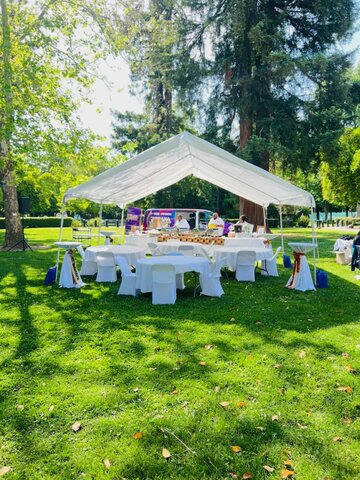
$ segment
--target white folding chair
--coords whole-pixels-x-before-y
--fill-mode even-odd
[[[153,265],[152,268],[152,304],[174,304],[176,300],[176,280],[175,267],[170,264],[163,264],[161,265]]]
[[[152,255],[155,256],[153,255],[157,255],[159,254],[159,250],[157,246],[154,242],[148,242],[148,244],[147,244]]]
[[[278,276],[277,264],[276,260],[281,250],[281,246],[280,248],[279,246],[271,258],[263,260],[262,261],[261,275],[268,276]]]
[[[214,297],[219,297],[224,294],[223,288],[222,288],[220,280],[221,276],[221,267],[225,261],[225,257],[222,257],[215,261],[211,266],[211,269],[209,275],[201,277],[201,295],[209,296]]]
[[[181,245],[180,247],[179,245],[178,251],[184,254],[184,255],[193,256],[194,254],[194,246],[190,245]]]
[[[186,289],[185,288],[184,277],[184,273],[180,273],[176,274],[176,288],[180,290]],[[183,256],[183,254],[184,253],[176,251],[178,252],[170,252],[166,253],[166,256]]]
[[[97,273],[96,282],[116,282],[117,280],[116,269],[116,265],[115,261],[114,256],[111,252],[96,252]]]
[[[125,258],[118,256],[117,259],[117,263],[120,269],[121,273],[121,282],[120,287],[118,291],[118,295],[129,295],[136,296],[136,273],[132,272]]]
[[[235,276],[237,281],[250,281],[255,282],[255,269],[254,264],[256,260],[256,256],[255,252],[251,251],[247,251],[239,251],[237,255],[236,272]]]

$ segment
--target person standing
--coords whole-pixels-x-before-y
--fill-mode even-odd
[[[224,220],[221,218],[220,218],[218,213],[214,211],[213,216],[209,221],[208,224],[208,228],[211,229],[215,229],[218,231],[216,232],[218,235],[222,235],[223,234],[224,226]]]
[[[174,227],[180,229],[190,229],[190,226],[188,222],[185,218],[182,217],[182,215],[178,215],[177,220],[175,223]]]

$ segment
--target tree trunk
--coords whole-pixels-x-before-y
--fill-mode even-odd
[[[3,74],[1,94],[2,99],[3,109],[0,113],[0,165],[2,165],[1,176],[1,180],[3,188],[3,197],[6,233],[5,236],[5,247],[9,247],[19,242],[22,238],[22,226],[18,207],[17,192],[14,177],[14,165],[11,156],[11,140],[14,129],[14,111],[13,111],[11,53],[11,41],[6,0],[1,0],[2,32],[2,42],[0,55],[2,56],[3,66]]]

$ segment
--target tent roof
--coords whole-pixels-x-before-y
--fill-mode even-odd
[[[84,183],[70,189],[65,193],[64,202],[73,198],[83,198],[102,204],[114,203],[123,206],[171,185],[190,175],[200,178],[239,196],[266,207],[271,203],[284,205],[315,206],[314,198],[311,194],[272,174],[254,165],[249,163],[218,147],[187,132],[183,132],[141,153],[129,160],[108,170]]]

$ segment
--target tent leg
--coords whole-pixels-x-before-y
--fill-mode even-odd
[[[125,205],[122,209],[121,218],[121,226],[125,225],[124,224],[124,213]]]
[[[284,256],[284,245],[283,228],[282,210],[282,205],[283,204],[279,203],[280,211],[280,222],[281,236],[281,240],[282,256]]]
[[[264,230],[266,234],[267,232],[267,211],[266,207],[263,206],[263,210],[264,226]]]
[[[59,240],[57,241],[61,242],[62,240],[62,236],[64,220],[65,212],[65,206],[64,197],[62,201],[61,218],[60,225]],[[57,281],[58,275],[58,269],[60,254],[60,247],[58,247],[56,263],[56,274],[55,281]]]
[[[102,220],[102,214],[103,206],[102,202],[100,203],[99,218],[98,235],[98,246],[100,243],[100,237],[101,233],[100,235]]]
[[[315,211],[313,206],[311,209],[311,214],[312,234],[312,243],[316,244],[316,248],[314,248],[313,253],[313,260],[314,278],[314,283],[316,287],[316,255],[317,255],[319,259],[319,253],[316,236],[315,235]]]

